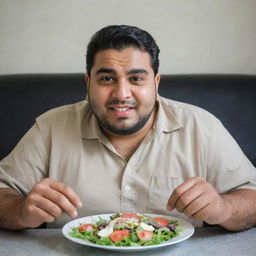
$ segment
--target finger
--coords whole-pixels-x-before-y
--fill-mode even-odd
[[[45,179],[36,185],[33,190],[34,194],[37,194],[51,201],[58,206],[71,217],[76,217],[77,213],[76,206],[73,205],[74,201],[78,198],[72,189],[62,183],[53,180],[49,178]],[[69,201],[73,199],[73,202]]]
[[[59,217],[62,213],[62,212],[61,208],[50,200],[44,197],[40,194],[34,193],[36,192],[31,192],[26,199],[25,208],[33,210],[35,206],[46,212],[55,218]]]
[[[211,191],[211,185],[207,182],[204,180],[198,180],[193,187],[192,187],[182,194],[178,199],[176,203],[176,209],[181,212],[183,212],[185,208],[198,198],[203,196],[208,193],[210,197],[211,193],[208,192]]]
[[[210,198],[205,195],[201,195],[193,201],[189,203],[183,211],[183,213],[189,217],[194,217],[194,215],[200,212],[203,208],[207,207],[210,203]]]
[[[167,208],[168,210],[172,210],[176,208],[176,205],[178,200],[183,194],[194,186],[195,186],[196,183],[202,180],[202,178],[198,177],[194,177],[189,179],[177,187],[172,193],[169,199],[167,204]]]
[[[48,198],[41,197],[40,200],[39,200],[35,203],[36,207],[37,207],[46,212],[50,215],[55,219],[61,216],[63,211],[62,211],[61,207],[60,207],[56,204],[52,202],[53,201],[46,199]]]
[[[191,203],[202,195],[202,192],[200,188],[199,189],[197,185],[194,185],[193,187],[189,189],[185,192],[177,199],[175,207],[180,212],[184,212],[184,209],[188,207]]]
[[[73,190],[73,189],[66,185],[57,181],[50,179],[49,184],[51,188],[59,192],[65,196],[76,208],[80,208],[82,205],[82,203],[80,199]]]
[[[56,218],[44,210],[39,207],[37,207],[36,212],[37,212],[36,215],[40,217],[38,218],[40,218],[42,223],[47,222],[49,223],[54,221],[55,219]]]
[[[201,221],[206,221],[208,219],[210,210],[210,206],[209,204],[207,205],[196,212],[191,216],[193,219]]]
[[[53,189],[49,189],[45,191],[44,192],[42,195],[46,200],[47,198],[47,204],[45,201],[41,200],[40,205],[45,209],[49,209],[51,204],[51,206],[55,205],[62,209],[65,212],[71,217],[75,218],[77,215],[77,211],[75,206],[70,202],[66,196],[59,192]],[[51,210],[50,211],[51,213]]]

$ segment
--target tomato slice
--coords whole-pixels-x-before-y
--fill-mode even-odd
[[[120,217],[123,218],[130,218],[139,219],[139,216],[137,214],[133,213],[123,213],[123,215],[122,213]]]
[[[167,226],[169,224],[168,220],[167,220],[164,218],[159,217],[155,217],[154,220],[161,226]]]
[[[79,230],[80,232],[91,231],[94,229],[94,225],[92,224],[82,224],[79,228]]]
[[[119,242],[120,241],[124,238],[129,236],[129,230],[125,229],[123,230],[117,230],[111,233],[110,236],[111,241],[115,242]]]
[[[138,231],[137,234],[140,240],[145,241],[151,240],[154,234],[152,231],[146,230],[140,230],[142,231]]]

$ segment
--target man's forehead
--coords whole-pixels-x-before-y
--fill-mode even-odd
[[[95,56],[94,63],[92,69],[94,74],[105,73],[116,73],[120,69],[125,69],[125,72],[130,74],[135,73],[148,73],[153,71],[151,64],[151,58],[148,52],[142,51],[138,49],[134,48],[126,48],[122,50],[108,49],[99,51]]]

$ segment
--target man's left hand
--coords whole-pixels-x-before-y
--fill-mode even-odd
[[[224,221],[228,218],[229,214],[228,205],[221,196],[215,188],[202,177],[192,177],[187,180],[176,188],[171,195],[168,201],[167,206],[167,210],[174,210],[175,208],[179,211],[192,218],[198,220],[203,221],[209,224],[218,224]]]

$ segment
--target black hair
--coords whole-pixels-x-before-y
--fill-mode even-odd
[[[128,47],[132,47],[137,48],[142,51],[145,51],[149,53],[151,57],[151,65],[154,71],[155,76],[158,72],[159,64],[159,60],[158,56],[160,51],[153,37],[147,32],[141,29],[134,26],[122,25],[111,25],[103,28],[94,34],[91,39],[87,47],[86,60],[86,69],[89,76],[90,72],[94,63],[94,58],[97,52],[102,50],[111,49],[122,50]]]

